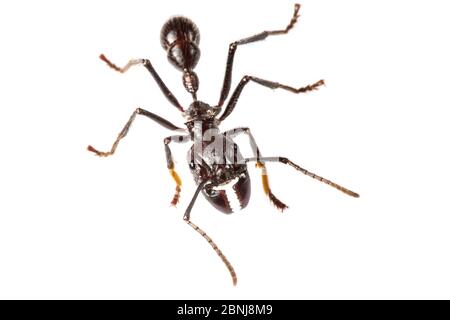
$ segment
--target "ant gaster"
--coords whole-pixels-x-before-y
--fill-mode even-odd
[[[242,209],[246,207],[249,201],[251,192],[250,179],[247,169],[247,162],[255,162],[262,172],[262,183],[264,191],[272,203],[281,211],[288,207],[271,192],[265,162],[279,162],[289,165],[302,173],[327,184],[353,197],[360,195],[333,182],[308,171],[284,157],[263,157],[249,128],[237,128],[221,133],[218,125],[232,113],[245,86],[251,82],[273,89],[282,89],[295,93],[313,91],[325,83],[322,79],[313,84],[297,88],[252,76],[243,76],[222,113],[222,108],[230,92],[234,56],[238,46],[263,40],[270,36],[286,34],[292,29],[298,19],[299,4],[295,4],[294,14],[286,28],[279,30],[267,31],[230,43],[223,84],[218,104],[212,106],[197,99],[199,80],[194,70],[200,58],[199,40],[200,36],[198,28],[190,19],[178,16],[170,19],[162,26],[161,37],[161,45],[167,53],[168,59],[173,66],[182,72],[182,79],[185,89],[192,95],[193,101],[186,111],[161,79],[148,59],[132,59],[122,69],[111,62],[102,54],[100,58],[116,71],[124,73],[132,66],[143,65],[150,73],[169,102],[182,112],[187,129],[183,129],[153,113],[137,107],[108,152],[99,151],[90,145],[88,150],[102,157],[113,155],[120,140],[125,137],[136,115],[144,115],[169,130],[185,132],[185,135],[173,135],[164,139],[164,144],[168,169],[177,187],[171,204],[176,205],[179,200],[182,182],[175,169],[169,144],[190,141],[194,143],[188,154],[188,162],[196,183],[197,188],[184,214],[184,221],[204,237],[220,257],[230,272],[234,286],[237,282],[237,276],[231,264],[210,237],[190,220],[190,214],[200,191],[217,210],[231,214],[232,210],[224,186],[231,184]],[[253,157],[244,158],[233,140],[235,136],[242,133],[248,136],[253,153]],[[215,148],[209,148],[210,141],[214,141]]]

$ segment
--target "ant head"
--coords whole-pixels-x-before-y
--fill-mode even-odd
[[[190,19],[181,16],[177,16],[169,19],[162,28],[161,33],[161,44],[168,54],[168,60],[178,69],[182,71],[194,69],[197,64],[200,57],[200,50],[198,47],[200,39],[199,31],[197,27]]]

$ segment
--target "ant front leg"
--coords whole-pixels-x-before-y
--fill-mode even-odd
[[[256,167],[261,169],[262,173],[261,177],[262,179],[263,189],[265,193],[276,208],[282,211],[288,207],[273,194],[270,187],[269,182],[268,176],[267,169],[263,160],[264,159],[261,154],[256,142],[249,128],[247,127],[240,127],[242,128],[237,128],[229,130],[224,133],[227,137],[233,138],[242,133],[246,134],[249,138],[251,148],[254,155],[256,163]]]
[[[185,111],[184,110],[176,98],[168,88],[158,74],[151,64],[150,60],[146,59],[133,59],[128,62],[125,66],[121,68],[116,65],[106,58],[104,54],[102,54],[98,57],[102,60],[110,67],[116,71],[121,72],[119,73],[124,73],[129,70],[130,67],[137,65],[143,65],[150,73],[163,93],[165,97],[169,100],[169,102],[182,112]]]
[[[239,83],[232,95],[223,113],[218,120],[223,121],[232,113],[245,86],[251,81],[271,89],[281,89],[289,91],[296,94],[311,91],[317,90],[321,86],[325,84],[324,80],[320,80],[313,84],[298,88],[259,78],[252,76],[244,76]]]
[[[106,157],[114,154],[117,147],[121,139],[125,137],[127,134],[131,125],[135,119],[136,115],[142,115],[147,117],[153,120],[162,126],[170,130],[179,131],[185,131],[185,130],[176,126],[167,120],[157,115],[143,109],[137,108],[130,117],[128,121],[117,137],[110,150],[106,152],[100,151],[90,145],[87,147],[88,151],[94,152],[98,156],[102,157]]]
[[[234,42],[229,45],[229,51],[227,60],[226,65],[226,69],[223,84],[219,101],[218,106],[222,106],[224,103],[229,93],[231,86],[233,64],[235,53],[238,46],[246,44],[263,40],[269,36],[273,35],[277,35],[286,34],[292,29],[297,21],[299,16],[298,12],[300,8],[300,4],[295,4],[294,13],[289,23],[286,28],[278,30],[268,31],[264,31],[255,35]]]
[[[245,159],[246,162],[255,161],[258,163],[260,161],[275,162],[279,162],[290,166],[304,174],[310,177],[326,184],[350,196],[357,198],[359,197],[359,194],[348,189],[338,184],[327,179],[317,175],[301,167],[293,162],[287,158],[283,157],[264,157],[258,158],[249,158]]]
[[[176,206],[179,200],[180,196],[182,182],[177,172],[175,171],[173,157],[169,146],[170,142],[184,143],[191,140],[189,135],[177,135],[173,136],[169,136],[164,139],[165,153],[166,154],[167,166],[172,177],[176,184],[176,190],[170,205]]]
[[[235,270],[231,264],[222,252],[211,238],[201,229],[198,226],[191,222],[190,217],[191,212],[195,202],[200,192],[204,187],[208,181],[206,180],[199,184],[192,199],[185,212],[183,220],[196,231],[210,244],[213,249],[221,259],[227,268],[232,278],[233,285],[237,285],[237,278]]]

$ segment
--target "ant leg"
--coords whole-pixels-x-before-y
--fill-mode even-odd
[[[172,177],[176,184],[176,190],[170,205],[176,206],[179,200],[180,196],[182,182],[181,179],[175,170],[171,151],[169,146],[170,142],[184,143],[191,140],[189,135],[177,135],[173,136],[165,137],[164,141],[166,158],[167,162],[167,166]]]
[[[184,129],[178,127],[173,124],[167,120],[157,115],[143,109],[137,108],[130,117],[128,121],[117,137],[110,150],[106,152],[99,151],[95,148],[90,145],[87,147],[88,151],[94,152],[97,156],[104,157],[108,156],[113,155],[121,139],[125,137],[127,133],[137,114],[145,116],[153,120],[162,126],[170,130],[179,131],[184,131]]]
[[[285,85],[279,83],[247,75],[243,77],[234,91],[223,113],[218,120],[222,121],[228,117],[232,113],[245,86],[251,81],[272,89],[278,89],[278,88],[286,90],[296,94],[311,91],[317,90],[319,86],[320,86],[325,84],[324,80],[320,80],[313,84],[302,87],[297,88]]]
[[[199,184],[193,197],[185,212],[183,220],[196,231],[209,243],[220,258],[227,268],[232,278],[233,285],[237,285],[237,277],[233,267],[226,257],[211,238],[201,229],[198,226],[191,222],[190,218],[190,214],[198,195],[208,181],[204,181]]]
[[[255,35],[234,42],[229,45],[229,51],[227,60],[226,65],[226,69],[222,88],[219,102],[217,106],[222,106],[226,99],[229,93],[231,86],[233,64],[235,53],[238,45],[242,45],[263,40],[269,36],[273,35],[277,35],[286,34],[292,29],[297,21],[299,16],[298,12],[300,8],[300,4],[295,4],[294,13],[289,23],[286,28],[279,30],[268,31],[264,31]]]
[[[264,162],[264,158],[262,157],[259,149],[255,140],[248,127],[240,127],[242,128],[237,128],[224,132],[225,136],[233,138],[239,134],[244,133],[249,137],[250,144],[256,161],[256,167],[261,169],[261,175],[263,187],[264,192],[269,198],[273,205],[278,209],[282,211],[287,208],[287,205],[280,201],[272,192],[269,183],[268,175],[266,167]]]
[[[146,59],[133,59],[128,62],[125,66],[121,68],[116,65],[106,58],[104,54],[102,54],[98,57],[102,60],[110,67],[116,71],[121,73],[125,73],[131,67],[137,65],[143,65],[150,73],[165,96],[176,108],[183,112],[184,110],[176,98],[167,87],[156,71],[151,64],[150,60]]]
[[[348,195],[353,197],[358,198],[359,194],[352,191],[340,185],[322,177],[315,174],[299,166],[291,161],[287,158],[283,157],[264,157],[259,159],[257,158],[247,158],[245,162],[254,161],[259,161],[261,160],[269,162],[280,162],[291,166],[302,173],[326,184]]]

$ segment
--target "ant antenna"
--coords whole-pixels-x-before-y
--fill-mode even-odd
[[[201,229],[196,225],[186,218],[185,217],[185,222],[200,234],[201,234],[204,239],[208,241],[209,245],[210,244],[227,268],[232,278],[233,284],[235,287],[237,283],[237,276],[235,271],[232,265],[231,264],[222,252],[211,238]]]

